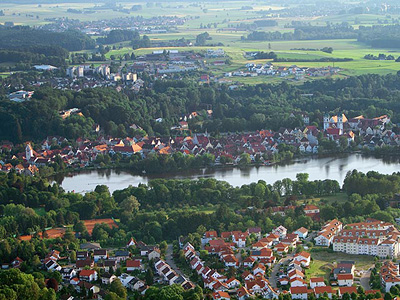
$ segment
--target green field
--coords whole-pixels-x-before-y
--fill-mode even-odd
[[[358,255],[352,255],[338,252],[330,253],[326,251],[321,251],[319,252],[311,252],[312,262],[310,268],[306,270],[305,274],[307,279],[314,277],[323,277],[328,279],[332,269],[337,262],[344,261],[355,261],[356,271],[369,269],[370,267],[374,265],[374,256]]]
[[[268,9],[279,10],[285,8],[278,2],[273,2],[269,5],[260,2],[236,1],[208,2],[164,2],[159,6],[147,7],[145,2],[123,2],[119,8],[128,9],[135,5],[142,4],[142,10],[138,11],[122,12],[109,7],[103,7],[104,3],[67,3],[35,5],[7,3],[3,3],[1,8],[6,16],[0,16],[0,24],[9,21],[19,24],[28,25],[39,25],[50,22],[49,18],[66,17],[83,21],[90,21],[123,17],[142,16],[146,18],[157,16],[178,16],[187,18],[186,24],[176,27],[176,32],[164,34],[149,34],[150,39],[154,41],[166,41],[184,38],[194,41],[197,35],[206,31],[213,37],[209,44],[222,43],[225,51],[231,59],[232,64],[224,66],[209,66],[210,71],[218,77],[222,77],[224,73],[244,69],[247,62],[266,63],[267,60],[254,61],[246,59],[243,54],[247,51],[275,51],[279,57],[294,60],[293,62],[276,62],[274,66],[294,66],[315,68],[333,66],[341,68],[340,76],[346,76],[373,73],[383,75],[400,71],[400,64],[393,61],[377,61],[363,59],[366,54],[378,55],[380,53],[391,54],[397,58],[400,54],[399,49],[374,49],[353,39],[329,40],[283,41],[264,42],[254,41],[242,41],[240,37],[245,36],[250,32],[236,30],[228,27],[238,24],[251,24],[255,21],[269,15]],[[269,16],[278,22],[278,26],[257,28],[257,30],[286,32],[294,30],[285,26],[295,20],[299,20],[322,26],[327,22],[336,23],[346,22],[355,27],[362,25],[373,25],[384,22],[390,23],[392,16],[365,14],[342,15],[302,18]],[[234,82],[251,83],[278,82],[292,78],[285,79],[267,76],[246,78],[230,78]],[[339,58],[350,58],[354,61],[342,62],[301,62],[301,60],[319,59],[324,57]],[[122,49],[111,51],[105,56],[109,59],[111,55],[118,57],[123,54],[133,52],[128,42],[124,42]],[[319,51],[304,51],[292,49],[320,49],[324,47],[331,47],[335,50],[330,54]],[[198,51],[205,50],[211,46],[202,47],[174,48],[168,49],[191,50]],[[136,55],[147,53],[160,48],[134,50]],[[83,13],[70,13],[68,9],[78,10]],[[209,25],[205,30],[199,27]],[[250,5],[252,9],[242,8]]]

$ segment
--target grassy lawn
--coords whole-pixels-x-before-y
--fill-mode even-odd
[[[331,271],[335,264],[341,261],[355,261],[356,270],[366,270],[371,267],[374,263],[374,256],[358,255],[354,255],[337,252],[331,253],[324,251],[320,252],[311,252],[311,256],[313,260],[310,267],[306,272],[307,279],[314,277],[325,277],[327,280]]]

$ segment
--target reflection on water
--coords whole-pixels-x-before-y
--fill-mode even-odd
[[[125,188],[131,185],[135,186],[141,183],[146,183],[150,180],[156,178],[192,179],[201,178],[213,178],[226,181],[234,186],[239,186],[263,180],[271,184],[277,180],[281,180],[285,178],[295,179],[297,173],[308,173],[310,180],[318,180],[331,179],[339,181],[342,184],[347,172],[356,169],[362,172],[375,171],[386,174],[400,171],[400,167],[399,160],[391,158],[383,160],[372,157],[364,157],[359,154],[355,154],[348,156],[301,159],[289,164],[270,166],[243,168],[215,169],[204,169],[175,173],[151,175],[140,175],[132,174],[126,171],[116,170],[107,170],[85,171],[70,175],[55,176],[54,180],[63,186],[66,191],[84,192],[93,190],[97,185],[102,184],[107,185],[111,191]]]

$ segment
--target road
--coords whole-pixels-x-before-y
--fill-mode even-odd
[[[168,244],[168,246],[165,257],[165,261],[169,264],[172,269],[174,270],[180,275],[184,276],[183,272],[179,269],[178,268],[175,263],[173,259],[173,246],[172,244]]]
[[[271,275],[268,280],[273,288],[277,288],[277,280],[276,276],[278,272],[281,265],[286,263],[288,260],[293,258],[293,255],[291,254],[286,257],[281,259],[280,261],[275,264],[272,270]]]
[[[371,270],[367,270],[362,273],[362,275],[360,279],[360,283],[364,290],[369,290],[371,289],[369,284],[371,272]]]

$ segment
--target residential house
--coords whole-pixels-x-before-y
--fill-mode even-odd
[[[292,296],[292,299],[298,299],[307,300],[308,294],[308,290],[307,286],[302,286],[300,287],[292,287],[290,288],[290,292]]]
[[[353,275],[351,274],[338,274],[337,277],[338,285],[341,286],[352,286],[354,282],[353,279]]]
[[[212,294],[212,299],[217,300],[229,300],[231,299],[228,293],[224,291],[217,291]]]
[[[118,278],[114,275],[107,272],[102,275],[101,274],[101,278],[102,284],[106,284],[106,285],[110,284],[116,279]]]
[[[137,270],[141,270],[142,272],[143,268],[140,260],[126,260],[126,267],[128,272],[131,272]]]
[[[305,239],[307,237],[308,233],[308,229],[307,229],[303,227],[300,228],[295,231],[294,230],[294,234],[297,234],[300,239]]]
[[[81,272],[80,270],[79,276],[80,280],[84,280],[89,282],[97,280],[98,276],[97,272],[94,270],[82,270]]]
[[[317,299],[320,297],[323,297],[326,293],[328,297],[330,299],[332,299],[333,291],[331,286],[318,286],[314,288],[314,293]]]
[[[346,293],[348,293],[350,295],[353,293],[357,294],[358,293],[357,291],[357,287],[353,286],[349,286],[351,287],[339,287],[338,291],[338,295],[340,298]]]
[[[326,286],[325,281],[323,277],[313,277],[315,278],[310,278],[310,288],[313,289],[316,287],[322,287]]]
[[[94,261],[97,262],[100,260],[106,260],[108,257],[108,253],[106,249],[95,249],[93,255],[94,253],[93,258],[94,256]]]

